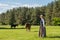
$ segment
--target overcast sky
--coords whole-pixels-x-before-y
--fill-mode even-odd
[[[17,7],[25,7],[23,6],[28,7],[38,7],[39,6],[40,7],[44,5],[46,5],[54,0],[0,0],[0,13],[7,11],[9,9],[11,9]]]

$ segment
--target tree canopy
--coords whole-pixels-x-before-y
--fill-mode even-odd
[[[46,22],[46,25],[57,25],[60,24],[60,19],[59,21],[60,17],[60,0],[56,0],[58,1],[54,1],[50,3],[48,3],[48,5],[40,7],[34,7],[36,8],[31,7],[33,8],[23,7],[15,8],[8,10],[7,11],[7,12],[0,14],[0,23],[3,24],[14,24],[12,23],[20,24],[24,25],[27,21],[31,23],[33,25],[39,25],[39,18],[40,20],[39,15],[42,14],[43,14],[45,18]],[[55,24],[55,23],[56,23],[57,24]]]

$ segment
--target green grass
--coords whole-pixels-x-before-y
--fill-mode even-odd
[[[38,36],[39,26],[32,26],[31,31],[29,32],[25,31],[27,30],[23,28],[26,28],[23,26],[18,26],[17,29],[10,29],[10,26],[9,25],[5,26],[2,26],[1,24],[0,29],[0,40],[60,40],[60,27],[58,26],[46,26],[46,30],[47,36],[46,38],[39,38]]]

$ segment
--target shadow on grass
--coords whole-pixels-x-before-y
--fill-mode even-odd
[[[52,36],[48,37],[48,36],[45,38],[60,38],[60,36]]]
[[[24,28],[0,28],[1,29],[26,29]]]
[[[35,32],[40,32],[38,31],[32,31]]]

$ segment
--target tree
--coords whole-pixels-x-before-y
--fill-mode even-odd
[[[10,17],[11,17],[10,21],[10,25],[15,24],[16,24],[16,21],[14,11],[15,10],[14,8],[13,12],[12,12]]]

